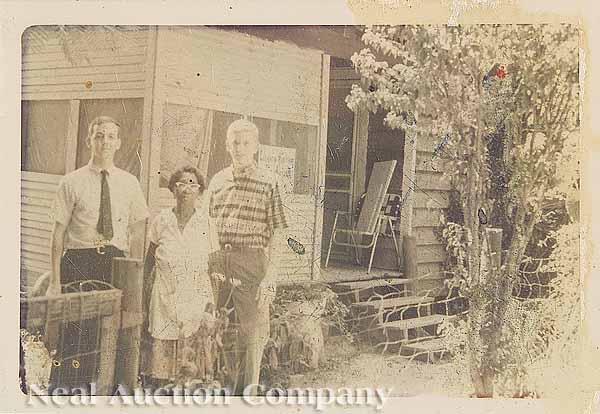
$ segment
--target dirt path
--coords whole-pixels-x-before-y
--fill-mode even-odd
[[[342,338],[330,338],[326,341],[325,358],[320,369],[301,375],[293,376],[290,380],[290,387],[325,387],[334,388],[348,387],[352,388],[365,387],[380,387],[393,388],[391,396],[411,396],[421,394],[429,394],[462,397],[468,396],[470,392],[469,380],[461,375],[455,363],[449,362],[442,362],[431,364],[394,358],[389,355],[383,355],[361,350]]]

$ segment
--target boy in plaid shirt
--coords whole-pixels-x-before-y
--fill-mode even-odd
[[[272,252],[274,244],[283,242],[282,231],[287,225],[276,175],[269,171],[258,167],[254,157],[258,150],[258,130],[255,124],[246,120],[237,120],[230,125],[227,132],[226,147],[233,161],[232,165],[217,173],[210,182],[207,196],[211,221],[211,237],[214,250],[209,259],[209,272],[215,281],[229,281],[228,288],[219,292],[221,302],[229,296],[233,299],[233,304],[240,322],[241,335],[244,342],[243,363],[245,367],[242,386],[247,387],[246,393],[255,394],[258,383],[263,350],[269,335],[269,306],[275,292],[275,281],[278,265]],[[219,307],[227,304],[219,302]]]

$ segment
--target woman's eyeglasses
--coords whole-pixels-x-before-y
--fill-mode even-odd
[[[192,190],[198,190],[200,189],[200,185],[196,183],[190,183],[180,182],[176,182],[176,188],[180,190],[184,190],[188,188]]]

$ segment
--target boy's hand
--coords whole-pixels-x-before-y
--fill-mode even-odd
[[[275,297],[276,293],[276,282],[274,277],[268,277],[263,280],[259,287],[257,292],[256,299],[259,307],[267,306],[272,302]]]
[[[216,282],[224,282],[225,280],[225,275],[222,275],[224,274],[213,272],[215,273],[211,273],[211,278]]]

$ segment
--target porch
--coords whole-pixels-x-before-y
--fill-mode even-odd
[[[327,268],[321,267],[321,282],[328,284],[343,282],[353,282],[377,280],[399,279],[406,280],[402,271],[398,270],[389,270],[374,268],[372,268],[370,273],[367,273],[366,267],[350,263],[339,262],[330,264]]]

